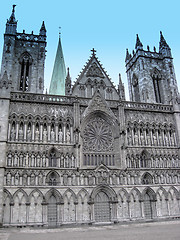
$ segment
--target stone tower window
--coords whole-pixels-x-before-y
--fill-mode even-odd
[[[133,75],[132,83],[134,91],[134,99],[133,100],[137,102],[140,102],[140,97],[139,88],[139,84],[138,79],[136,75]]]
[[[29,87],[30,71],[30,66],[32,62],[32,59],[29,53],[27,53],[27,52],[23,54],[20,59],[21,70],[20,71],[20,81],[19,90],[24,91],[28,91],[30,86]]]
[[[157,69],[154,69],[154,71],[152,75],[154,90],[155,98],[157,103],[162,103],[161,90],[162,89],[161,84],[161,75]]]

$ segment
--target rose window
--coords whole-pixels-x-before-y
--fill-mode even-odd
[[[83,147],[84,151],[99,151],[97,152],[112,151],[113,149],[113,136],[111,128],[109,124],[103,119],[98,117],[98,118],[93,119],[92,121],[87,124],[84,130]]]

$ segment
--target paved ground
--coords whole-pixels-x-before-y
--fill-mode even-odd
[[[118,225],[96,226],[72,227],[71,228],[63,227],[56,229],[11,229],[0,229],[0,240],[93,240],[107,240],[105,239],[112,240],[180,240],[180,220],[176,220],[178,221],[162,222],[145,223],[127,224],[123,225],[117,224]]]

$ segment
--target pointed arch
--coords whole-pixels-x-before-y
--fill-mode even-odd
[[[84,188],[80,190],[77,195],[77,202],[78,200],[77,209],[77,221],[80,222],[86,222],[90,220],[90,215],[89,210],[90,208],[88,203],[89,201],[89,194],[86,189],[85,190]]]
[[[57,190],[53,188],[49,190],[45,195],[45,200],[47,204],[49,200],[52,195],[56,198],[57,203],[63,204],[64,203],[63,198],[60,192]]]
[[[64,192],[63,196],[63,200],[66,196],[69,201],[71,197],[73,198],[73,202],[76,203],[77,203],[77,197],[73,190],[69,188]]]
[[[156,201],[156,194],[152,188],[148,187],[147,187],[143,190],[142,195],[142,200],[144,200],[145,194],[148,194],[150,196],[150,200],[152,201]]]
[[[160,72],[157,68],[154,68],[151,75],[153,82],[154,91],[155,99],[157,103],[162,103],[162,86],[161,82],[162,76]]]
[[[13,203],[13,197],[10,192],[6,189],[4,189],[4,204],[6,200],[6,196],[7,197],[9,198],[11,203]]]
[[[141,183],[145,185],[149,184],[153,184],[153,179],[152,175],[148,172],[146,172],[142,175],[141,179]]]
[[[25,198],[27,203],[29,203],[29,198],[27,193],[21,188],[20,188],[13,194],[13,198],[14,200],[16,196],[17,197],[18,194],[21,193],[22,193]]]
[[[132,218],[135,218],[136,219],[141,217],[141,194],[139,190],[135,187],[130,191],[129,196],[129,202],[130,214],[130,218],[134,219]]]
[[[93,190],[90,196],[90,201],[93,201],[94,202],[95,197],[98,193],[99,192],[103,192],[108,195],[110,201],[117,201],[117,195],[113,188],[110,187],[106,185],[101,184],[103,185],[100,185],[93,189]]]
[[[59,174],[55,171],[53,171],[55,170],[51,171],[47,174],[46,179],[46,183],[51,186],[54,186],[59,185],[60,179],[60,178]]]

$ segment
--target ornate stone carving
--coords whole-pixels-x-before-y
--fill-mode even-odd
[[[83,147],[85,151],[99,151],[97,152],[104,151],[112,151],[113,149],[113,136],[111,128],[107,122],[103,119],[99,117],[97,117],[87,124],[84,130]]]
[[[90,66],[90,67],[87,72],[86,75],[88,77],[97,77],[104,78],[104,76],[101,70],[97,65],[95,62]]]

